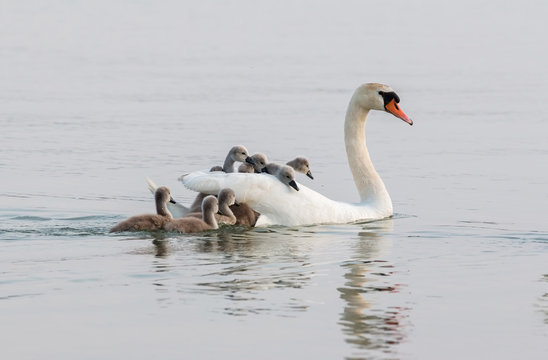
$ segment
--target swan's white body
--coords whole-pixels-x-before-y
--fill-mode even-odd
[[[245,202],[261,214],[257,222],[257,226],[278,225],[292,226],[325,223],[345,223],[368,219],[378,219],[388,217],[393,214],[392,202],[383,182],[373,166],[366,146],[365,129],[366,118],[370,110],[386,110],[412,125],[412,121],[395,104],[400,100],[389,86],[378,84],[364,84],[356,90],[349,104],[344,125],[345,143],[350,168],[361,199],[361,203],[351,204],[332,200],[300,184],[298,192],[283,184],[274,177],[264,174],[226,173],[198,171],[179,177],[184,185],[191,190],[209,194],[217,194],[220,189],[228,187],[234,190],[237,202]]]
[[[325,223],[346,223],[366,219],[382,218],[392,215],[392,206],[383,209],[367,204],[351,204],[332,200],[317,192],[299,183],[299,192],[285,185],[272,175],[264,174],[234,173],[229,174],[220,172],[210,173],[206,171],[197,171],[184,176],[182,180],[187,188],[207,194],[214,194],[221,188],[232,188],[236,195],[236,202],[245,203],[261,214],[255,226],[281,225],[292,226]]]

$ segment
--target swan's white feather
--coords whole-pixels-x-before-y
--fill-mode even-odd
[[[266,174],[232,173],[197,171],[179,178],[188,189],[209,194],[216,194],[221,188],[230,188],[234,190],[238,202],[246,203],[261,214],[256,226],[279,225],[293,226],[326,223],[346,223],[366,219],[381,218],[392,215],[388,213],[384,214],[369,204],[351,204],[334,201],[311,189],[299,183],[299,192],[282,183],[274,176]]]

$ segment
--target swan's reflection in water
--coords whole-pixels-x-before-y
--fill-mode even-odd
[[[401,341],[405,333],[403,328],[408,310],[402,307],[393,296],[402,287],[393,280],[394,267],[389,260],[391,256],[391,234],[393,219],[363,224],[290,228],[285,227],[236,231],[227,229],[198,235],[182,235],[166,234],[157,236],[153,242],[153,271],[162,276],[153,281],[158,295],[158,302],[165,306],[179,302],[207,301],[211,303],[211,311],[234,316],[247,316],[253,314],[271,314],[284,317],[295,317],[326,299],[310,297],[309,287],[318,285],[315,277],[328,278],[339,268],[344,270],[343,278],[330,279],[331,284],[336,284],[331,291],[337,292],[344,303],[343,309],[333,309],[339,314],[338,323],[347,342],[353,346],[353,357],[368,351],[391,352],[394,345]]]
[[[538,308],[539,306],[540,311],[544,313],[544,323],[548,325],[548,292],[545,293],[539,297],[539,303]],[[548,283],[548,274],[544,274],[541,279],[541,281],[546,282]]]
[[[393,220],[389,219],[363,225],[363,231],[359,232],[357,241],[354,248],[355,258],[340,264],[346,271],[344,277],[346,281],[343,287],[339,288],[340,297],[346,302],[339,322],[346,337],[346,341],[354,346],[355,353],[352,358],[362,358],[372,350],[387,353],[391,353],[395,344],[399,343],[403,338],[405,333],[403,330],[407,309],[397,306],[386,306],[391,302],[390,295],[398,291],[402,284],[396,284],[391,280],[394,270],[394,266],[384,258],[390,253],[391,241],[385,234],[392,230]]]

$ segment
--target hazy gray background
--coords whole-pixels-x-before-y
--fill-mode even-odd
[[[1,1],[0,6],[0,257],[3,279],[0,284],[3,348],[11,358],[165,357],[288,358],[545,358],[547,350],[548,236],[546,216],[548,197],[547,140],[548,52],[545,39],[548,4],[544,1],[499,2],[495,1],[199,1]],[[242,143],[252,152],[263,152],[279,162],[304,154],[311,160],[315,181],[302,177],[299,181],[337,200],[358,201],[344,152],[342,128],[346,106],[354,89],[363,82],[387,82],[400,94],[402,108],[416,122],[412,128],[388,114],[372,113],[367,127],[369,152],[394,201],[395,219],[373,224],[227,232],[201,236],[106,236],[109,227],[126,216],[154,210],[144,180],[147,175],[171,188],[175,198],[188,203],[194,196],[175,180],[183,173],[221,163],[231,145]]]

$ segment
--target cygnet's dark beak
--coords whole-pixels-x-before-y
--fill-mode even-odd
[[[255,161],[250,157],[249,156],[245,159],[245,163],[246,162],[254,166],[255,165]]]
[[[311,173],[311,171],[309,171],[305,174],[311,179],[315,179],[314,178]]]
[[[264,167],[261,169],[261,173],[268,173],[267,169],[268,168]]]
[[[171,196],[169,202],[173,204],[176,204],[176,202]]]
[[[299,191],[299,189],[295,181],[293,180],[292,180],[287,184],[292,187],[297,191]]]

